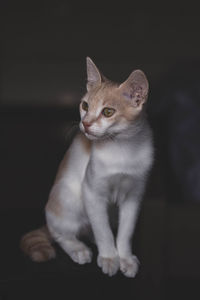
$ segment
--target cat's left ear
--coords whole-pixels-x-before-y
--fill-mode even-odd
[[[141,109],[143,104],[146,102],[148,94],[149,86],[148,80],[142,70],[134,70],[130,75],[126,81],[119,86],[119,88],[123,97],[130,100],[133,104],[133,106],[138,107],[136,108]]]
[[[93,88],[101,85],[102,78],[101,74],[96,66],[92,60],[88,57],[86,58],[87,70],[87,90],[89,91]]]

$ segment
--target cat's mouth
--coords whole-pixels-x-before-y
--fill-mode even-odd
[[[85,130],[81,122],[79,125],[80,129],[89,140],[95,140],[99,138],[98,136],[93,133],[92,134],[89,130]]]
[[[96,134],[90,131],[88,128],[86,131],[82,124],[81,122],[79,126],[80,128],[80,129],[86,137],[90,140],[103,140],[109,137],[108,136],[107,134],[100,134],[99,132]]]

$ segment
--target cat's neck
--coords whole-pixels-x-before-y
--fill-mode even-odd
[[[146,117],[145,114],[140,114],[130,125],[126,130],[117,134],[115,138],[120,141],[121,140],[128,140],[136,138],[146,127],[147,125]]]
[[[92,144],[97,147],[103,147],[111,143],[112,145],[113,141],[115,144],[116,142],[120,144],[135,143],[135,142],[142,134],[142,132],[146,132],[148,125],[145,114],[141,114],[138,118],[134,120],[130,126],[123,132],[120,132],[119,134],[108,136],[107,138],[103,139],[96,140],[92,141]]]

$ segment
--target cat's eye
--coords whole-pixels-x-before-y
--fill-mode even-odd
[[[82,109],[86,111],[88,111],[88,107],[89,107],[87,102],[85,101],[83,101],[82,104]]]
[[[110,117],[115,113],[115,109],[111,108],[106,108],[108,107],[104,108],[102,111],[102,114],[106,117]]]

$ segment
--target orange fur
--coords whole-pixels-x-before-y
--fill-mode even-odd
[[[25,254],[31,257],[32,260],[38,262],[43,262],[51,259],[55,257],[56,255],[55,251],[51,244],[52,240],[52,239],[48,230],[46,226],[42,227],[42,228],[32,231],[28,233],[23,236],[20,242],[20,247]]]
[[[96,111],[98,108],[101,101],[102,108],[103,107],[107,107],[114,108],[120,114],[115,114],[107,120],[114,121],[118,121],[116,120],[120,117],[119,116],[124,118],[129,121],[133,121],[139,114],[141,112],[137,110],[133,105],[132,101],[127,99],[123,96],[123,88],[122,88],[117,84],[107,80],[100,85],[102,86],[99,86],[93,89],[88,92],[87,97],[84,97],[83,100],[88,102],[90,110],[91,111]],[[104,118],[101,114],[97,119],[95,118],[89,121],[92,122],[100,123],[102,118]],[[80,109],[82,109],[81,106],[80,104]]]

